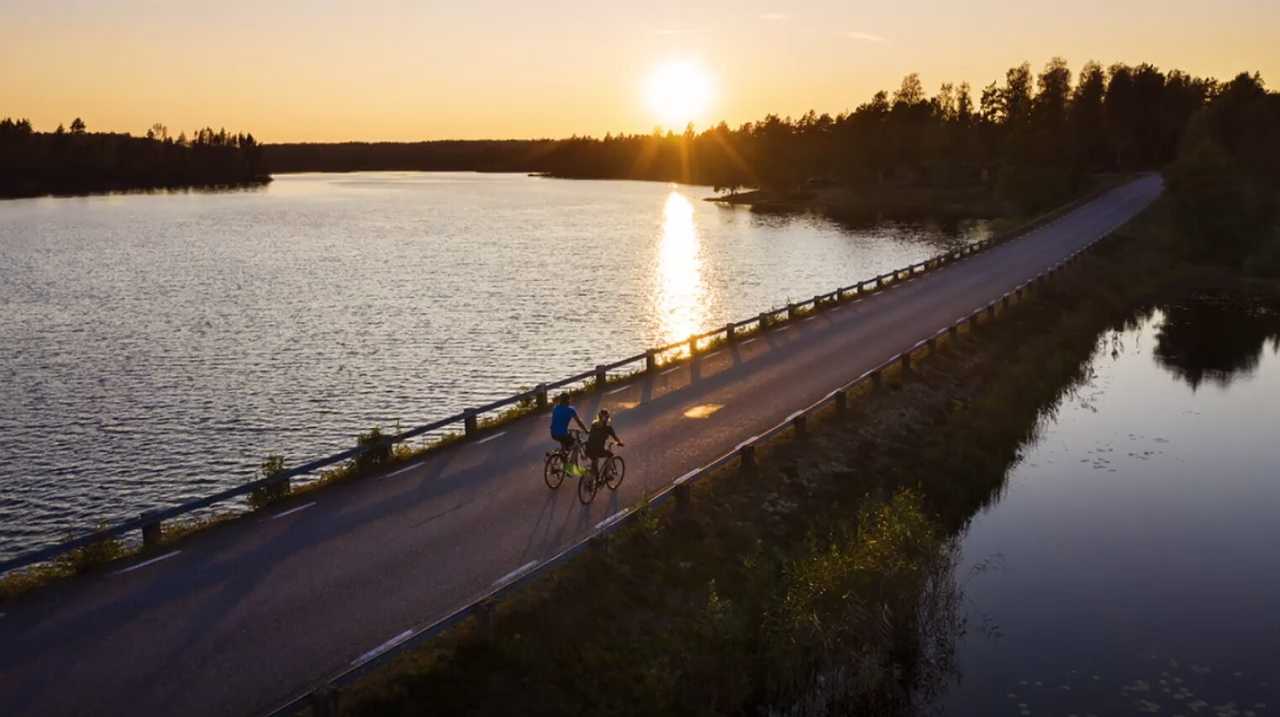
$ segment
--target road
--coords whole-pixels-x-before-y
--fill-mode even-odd
[[[112,571],[54,587],[5,608],[0,620],[0,715],[144,714],[251,715],[267,711],[413,627],[443,616],[491,589],[496,581],[558,553],[616,512],[730,450],[744,438],[766,431],[794,412],[1125,223],[1159,195],[1163,182],[1151,175],[1121,186],[1025,236],[857,302],[849,303],[578,403],[584,417],[605,406],[616,412],[616,428],[626,442],[627,478],[617,494],[604,490],[588,508],[578,504],[572,481],[550,492],[540,478],[548,439],[545,414],[510,423],[488,440],[456,446],[388,476],[339,485],[181,543],[178,551],[123,564]]]

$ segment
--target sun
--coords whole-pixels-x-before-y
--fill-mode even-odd
[[[713,86],[710,74],[702,67],[694,62],[680,61],[662,64],[653,70],[648,79],[648,99],[651,110],[660,122],[668,128],[681,129],[689,123],[702,119],[712,100]]]

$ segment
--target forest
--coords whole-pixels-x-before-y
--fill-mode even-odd
[[[13,197],[204,186],[244,185],[269,181],[262,166],[262,147],[251,134],[230,134],[225,130],[201,129],[188,138],[184,132],[172,138],[165,126],[156,123],[142,138],[123,133],[89,132],[83,119],[77,118],[66,128],[60,124],[54,132],[35,132],[29,119],[0,119],[0,197]]]
[[[1055,201],[1090,174],[1165,168],[1177,159],[1186,139],[1214,144],[1220,160],[1240,163],[1247,173],[1275,173],[1280,95],[1266,91],[1260,75],[1243,73],[1226,83],[1148,64],[1103,66],[1091,61],[1074,74],[1065,60],[1056,57],[1035,72],[1028,62],[1009,69],[1002,78],[975,91],[968,83],[944,83],[930,96],[917,73],[906,76],[895,91],[881,91],[852,110],[835,115],[809,112],[798,118],[771,116],[733,128],[722,123],[707,129],[567,138],[560,140],[454,141],[403,143],[267,144],[266,165],[270,171],[435,170],[522,171],[574,178],[622,178],[688,182],[730,190],[746,187],[785,191],[816,185],[988,186],[1020,205],[1034,207]],[[1201,121],[1209,125],[1199,130],[1191,126]]]

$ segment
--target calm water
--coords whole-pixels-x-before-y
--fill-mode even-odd
[[[963,540],[961,577],[969,628],[958,649],[959,678],[938,711],[945,714],[1038,715],[1135,714],[1242,716],[1280,713],[1280,363],[1280,324],[1274,314],[1249,316],[1239,307],[1196,301],[1154,313],[1129,330],[1109,334],[1100,345],[1091,382],[1065,404],[1010,476],[1004,496],[974,520]]]
[[[375,173],[282,176],[263,190],[244,192],[105,196],[0,201],[0,558],[72,531],[244,482],[266,454],[283,453],[293,462],[349,447],[355,434],[374,425],[416,424],[669,341],[919,260],[955,243],[983,237],[981,224],[948,231],[925,226],[887,225],[852,231],[814,217],[763,217],[702,201],[708,189],[654,183],[566,181],[511,175]]]

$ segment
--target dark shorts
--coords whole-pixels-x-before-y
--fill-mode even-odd
[[[574,437],[570,434],[566,434],[561,436],[557,436],[553,434],[552,438],[560,444],[562,449],[567,451],[573,447],[574,443]]]

